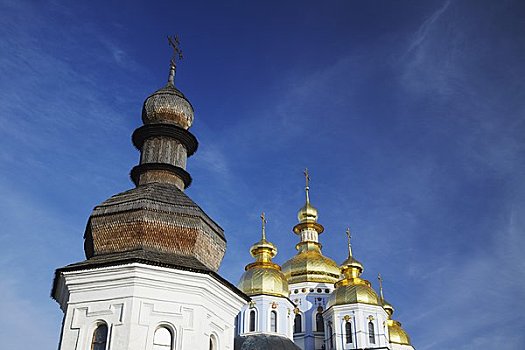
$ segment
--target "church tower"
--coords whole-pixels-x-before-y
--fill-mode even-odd
[[[378,278],[380,287],[380,298],[382,305],[386,312],[388,316],[386,323],[388,327],[388,336],[391,350],[414,350],[414,348],[411,344],[410,338],[406,332],[402,327],[401,323],[391,318],[394,312],[394,307],[388,302],[384,298],[383,293],[382,278],[380,274],[378,274]]]
[[[364,269],[362,264],[353,257],[349,229],[347,229],[348,243],[348,257],[341,265],[343,276],[335,285],[336,288],[327,302],[327,308],[324,313],[326,332],[326,350],[335,349],[339,350],[348,349],[389,349],[387,323],[387,313],[383,307],[381,300],[371,286],[370,282],[360,277]]]
[[[136,187],[112,197],[95,207],[88,221],[84,236],[85,261],[69,265],[56,270],[52,293],[52,297],[59,303],[64,315],[59,350],[87,349],[100,350],[112,350],[233,349],[234,318],[250,298],[216,273],[226,250],[226,240],[222,228],[183,192],[191,184],[191,177],[186,170],[186,161],[197,149],[198,141],[189,130],[194,120],[194,111],[190,102],[175,85],[177,62],[182,56],[177,37],[168,39],[174,50],[167,84],[146,99],[142,109],[143,125],[133,132],[132,141],[140,152],[140,163],[132,169],[130,176]]]
[[[294,326],[294,341],[303,350],[321,349],[324,345],[325,335],[323,312],[326,308],[327,299],[334,289],[334,283],[338,281],[340,276],[340,268],[333,260],[323,255],[321,250],[322,246],[318,238],[325,228],[318,221],[318,211],[310,202],[309,183],[310,179],[307,168],[305,174],[306,184],[305,188],[306,200],[305,204],[298,212],[299,223],[293,227],[293,232],[300,237],[300,242],[295,246],[299,253],[283,264],[283,272],[288,281],[290,292],[290,299],[296,304]]]
[[[251,302],[243,307],[237,318],[237,331],[238,335],[235,340],[235,350],[271,349],[276,350],[300,350],[293,342],[294,305],[290,300],[287,280],[281,271],[281,267],[271,260],[277,255],[277,247],[266,239],[266,220],[264,212],[261,216],[262,222],[262,238],[250,248],[251,255],[255,258],[255,262],[248,264],[238,284],[239,289],[252,298]]]

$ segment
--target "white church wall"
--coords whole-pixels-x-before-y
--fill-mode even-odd
[[[58,285],[57,296],[65,315],[60,347],[58,350],[89,349],[96,326],[102,322],[108,324],[108,348],[114,350],[152,350],[155,330],[162,325],[172,332],[174,344],[173,349],[209,350],[210,336],[214,336],[217,349],[233,349],[234,317],[246,301],[223,284],[210,275],[134,263],[126,265],[107,267],[80,271],[64,272]]]

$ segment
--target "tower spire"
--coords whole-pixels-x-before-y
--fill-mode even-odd
[[[171,46],[173,50],[173,54],[171,59],[170,60],[170,68],[168,80],[168,84],[172,86],[174,86],[177,64],[177,60],[180,60],[179,61],[183,59],[183,53],[181,48],[180,47],[180,39],[178,35],[173,35],[175,36],[167,36],[168,42],[170,46]]]

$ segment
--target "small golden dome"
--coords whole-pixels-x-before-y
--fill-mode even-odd
[[[360,280],[366,283],[353,284],[345,285],[338,286],[331,295],[328,300],[327,304],[327,308],[337,305],[342,305],[358,303],[362,303],[375,305],[379,305],[379,299],[377,295],[374,290],[370,287],[368,281]]]
[[[239,289],[249,296],[264,294],[277,296],[288,297],[289,294],[287,281],[277,264],[271,263],[267,266],[261,265],[255,266],[248,269],[251,264],[247,266],[247,271],[242,276],[238,284]]]
[[[336,262],[329,258],[322,255],[319,244],[312,242],[301,242],[299,245],[299,253],[283,264],[283,272],[289,283],[309,282],[328,283],[335,283],[340,277],[340,269]]]
[[[354,268],[359,270],[360,274],[364,269],[364,268],[361,262],[360,262],[351,256],[350,256],[341,264],[341,268],[344,269]]]
[[[384,299],[383,298],[382,303],[383,309],[386,311],[389,316],[389,317],[393,315],[394,311],[394,307],[387,301]]]
[[[404,345],[411,345],[410,338],[407,333],[406,333],[402,327],[400,322],[394,320],[388,319],[387,322],[389,334],[389,342]]]
[[[146,99],[143,106],[142,117],[144,124],[164,123],[169,124],[174,124],[182,128],[187,129],[192,126],[194,115],[193,107],[183,94],[173,85],[173,84],[169,83],[166,86],[158,90]]]
[[[308,200],[303,207],[298,211],[298,213],[297,217],[300,223],[309,222],[316,222],[318,218],[318,213],[317,209],[310,204]]]
[[[264,213],[261,214],[262,224],[262,239],[250,248],[251,255],[255,258],[255,262],[248,264],[245,268],[246,272],[242,275],[238,285],[239,289],[249,296],[264,294],[277,296],[288,297],[289,293],[288,288],[288,283],[279,265],[272,262],[272,258],[277,254],[277,248],[270,242],[266,241],[266,219]]]

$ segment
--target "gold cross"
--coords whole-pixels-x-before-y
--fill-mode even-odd
[[[264,212],[263,211],[260,217],[262,221],[262,240],[266,240],[266,225],[267,221]]]
[[[305,189],[306,195],[306,202],[308,203],[310,202],[309,193],[309,184],[310,178],[308,170],[308,168],[305,168],[304,172],[303,172],[305,177],[306,185]]]
[[[380,290],[380,294],[381,300],[384,300],[383,292],[383,288],[382,284],[383,280],[381,275],[382,274],[378,273],[378,277],[377,277],[379,282]]]
[[[349,227],[346,229],[346,233],[348,241],[348,249],[349,257],[352,257],[351,242],[351,232]]]
[[[305,168],[304,173],[306,184],[307,189],[309,186],[310,177],[309,175],[308,168]]]

